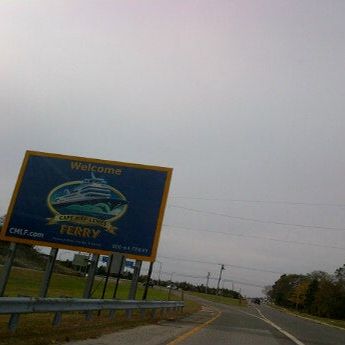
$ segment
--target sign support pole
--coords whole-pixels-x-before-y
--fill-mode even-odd
[[[16,247],[17,247],[16,243],[12,242],[11,242],[9,246],[9,252],[7,256],[6,260],[4,264],[2,273],[0,279],[0,297],[2,297],[5,291],[8,280],[12,266],[15,256]]]
[[[112,263],[115,255],[111,254],[109,260],[107,269],[106,276],[105,280],[101,297],[101,299],[104,299],[105,294],[109,278],[111,270]],[[102,315],[101,314],[101,310],[98,311],[98,316]]]
[[[104,299],[105,294],[111,270],[112,262],[113,264],[114,255],[112,254],[111,253],[110,258],[108,265],[108,269],[107,270],[105,282],[103,288],[101,299]]]
[[[151,277],[154,263],[153,261],[151,262],[150,263],[149,269],[146,282],[143,295],[142,300],[146,300],[147,298],[148,289],[150,281],[151,281]]]
[[[135,300],[136,292],[137,292],[138,280],[139,277],[142,264],[142,261],[140,260],[136,260],[133,276],[131,283],[130,289],[128,297],[129,300]]]
[[[122,270],[123,264],[124,264],[125,256],[122,256],[121,261],[120,267],[118,273],[117,272],[117,277],[115,286],[112,299],[116,299],[117,292],[119,283]]]
[[[91,260],[91,264],[89,270],[86,284],[83,295],[83,298],[90,298],[95,276],[96,274],[97,266],[99,258],[99,254],[93,254]]]
[[[51,248],[50,254],[49,255],[48,260],[44,274],[39,297],[46,297],[50,281],[53,270],[54,264],[55,263],[58,251],[58,249],[56,248]]]

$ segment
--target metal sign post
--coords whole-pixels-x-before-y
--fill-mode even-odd
[[[111,267],[113,262],[114,256],[112,253],[110,256],[110,260],[108,260],[109,262],[108,261],[108,266],[106,274],[106,276],[103,288],[101,299],[104,299],[105,293],[111,271]]]
[[[151,278],[153,267],[154,262],[150,262],[149,270],[148,273],[143,295],[142,300],[146,300],[147,298],[148,289],[151,279]]]
[[[15,256],[16,247],[16,243],[12,242],[11,242],[9,246],[9,252],[4,264],[3,271],[0,278],[0,297],[2,297],[5,291],[9,276],[11,269]]]
[[[123,256],[121,257],[121,261],[117,275],[116,282],[113,294],[113,299],[116,299],[117,292],[120,279],[122,270],[125,260],[125,256]]]
[[[108,258],[108,265],[107,269],[106,276],[105,280],[101,297],[101,299],[104,299],[107,286],[110,274],[111,274],[111,269],[114,258],[114,254],[111,254]],[[101,310],[98,311],[98,316],[102,315],[101,314]]]
[[[83,298],[90,298],[95,276],[96,274],[97,266],[99,258],[99,254],[93,254],[91,260],[91,264],[89,270],[86,284],[83,295]]]
[[[46,297],[50,281],[54,265],[55,261],[57,256],[58,250],[57,248],[51,248],[50,254],[49,255],[48,260],[44,274],[41,287],[40,294],[39,296],[42,297]]]
[[[142,264],[142,261],[140,260],[136,260],[133,276],[131,283],[131,284],[128,297],[129,300],[135,300],[137,289],[138,283],[138,279],[139,277]]]

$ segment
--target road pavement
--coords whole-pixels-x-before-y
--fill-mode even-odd
[[[168,321],[161,322],[157,325],[151,325],[139,327],[103,336],[99,338],[69,343],[73,345],[108,345],[112,344],[135,345],[178,345],[208,345],[212,344],[259,345],[345,345],[345,331],[287,314],[263,305],[259,306],[253,305],[246,307],[229,306],[202,300],[203,307],[200,312],[182,320]]]
[[[265,317],[271,320],[276,324],[299,339],[304,345],[336,345],[345,344],[345,330],[334,327],[323,325],[316,322],[292,315],[282,311],[263,305],[258,308]]]

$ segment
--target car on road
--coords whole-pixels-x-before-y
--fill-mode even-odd
[[[261,300],[258,298],[254,298],[253,301],[253,303],[260,305],[261,304]]]

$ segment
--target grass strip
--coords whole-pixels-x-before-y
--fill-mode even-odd
[[[54,328],[51,324],[54,314],[50,313],[21,315],[18,327],[16,332],[12,335],[7,329],[7,324],[9,319],[9,315],[4,315],[0,316],[0,345],[46,345],[90,338],[95,338],[105,334],[150,323],[157,323],[161,318],[152,320],[148,315],[142,319],[138,312],[133,312],[131,320],[127,319],[123,311],[116,312],[115,320],[110,320],[109,315],[109,311],[103,311],[99,317],[94,311],[92,320],[87,321],[84,314],[76,312],[62,314],[62,323],[58,326]],[[43,275],[44,272],[27,269],[13,268],[11,272],[10,278],[5,292],[6,296],[38,296]],[[54,272],[48,292],[48,297],[68,297],[81,298],[87,278],[58,274]],[[168,300],[168,290],[164,288],[155,287],[149,289],[147,299],[150,300]],[[169,314],[168,320],[186,316],[199,310],[200,305],[192,301],[185,301],[185,306],[183,314]],[[123,281],[119,285],[117,299],[127,299],[130,285],[130,281]],[[98,276],[94,284],[94,289],[93,298],[100,298],[103,288],[103,279]],[[106,291],[105,298],[112,298],[115,282],[113,278],[109,283]],[[141,299],[144,288],[140,283],[138,286],[137,299]],[[179,291],[172,299],[178,300],[180,297]]]
[[[236,306],[247,306],[247,301],[245,300],[235,299],[230,297],[226,297],[218,295],[204,294],[206,293],[191,292],[190,294],[194,296],[198,297],[214,302],[219,303]]]
[[[345,320],[340,320],[327,318],[315,316],[310,314],[297,311],[292,309],[288,309],[283,307],[272,304],[269,304],[270,307],[274,308],[287,313],[290,314],[317,322],[322,324],[326,324],[332,326],[338,327],[344,329],[345,329]]]
[[[147,312],[145,318],[141,318],[138,312],[133,312],[132,317],[129,321],[123,311],[118,311],[115,315],[115,320],[109,319],[109,311],[103,311],[99,317],[95,311],[91,320],[87,321],[84,314],[75,312],[71,313],[63,313],[61,325],[54,327],[51,324],[53,314],[29,314],[21,316],[18,329],[13,335],[7,329],[8,316],[0,316],[0,345],[45,345],[98,337],[102,335],[111,333],[125,329],[136,327],[142,325],[156,323],[163,319],[159,318],[151,319]],[[185,316],[199,309],[197,305],[188,303],[183,314],[171,314],[168,319],[171,320]]]

